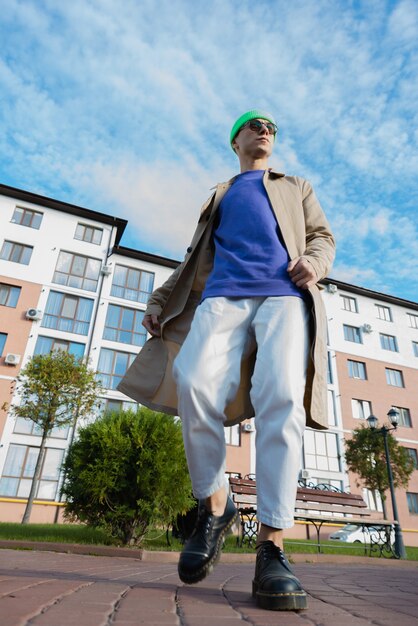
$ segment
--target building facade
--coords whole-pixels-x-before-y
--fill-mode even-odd
[[[16,377],[31,355],[63,349],[88,358],[105,387],[100,402],[102,411],[137,405],[116,390],[116,386],[147,339],[141,323],[149,294],[166,280],[179,262],[119,245],[126,225],[125,220],[2,185],[0,187],[0,521],[21,521],[40,445],[40,436],[33,422],[12,418],[6,407],[13,402]],[[348,474],[344,461],[344,441],[372,411],[382,422],[392,405],[400,409],[401,421],[396,437],[416,462],[418,446],[418,401],[415,389],[418,382],[418,304],[336,281],[325,280],[323,293],[328,319],[328,374],[329,430],[322,432],[306,429],[301,464],[307,482],[330,484],[338,488],[362,493],[372,508],[381,509],[379,498],[358,487],[356,477]],[[59,502],[60,466],[75,433],[69,428],[53,429],[48,442],[32,521],[53,521],[62,510]],[[251,421],[226,429],[227,449],[227,473],[255,474],[255,424]],[[398,489],[397,500],[407,545],[418,545],[418,472],[414,472],[407,491]],[[296,526],[293,535],[298,536],[306,530]]]

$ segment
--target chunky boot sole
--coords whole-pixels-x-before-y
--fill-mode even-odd
[[[178,567],[178,574],[181,581],[187,584],[194,584],[200,582],[210,574],[220,559],[221,552],[225,539],[225,537],[229,532],[233,525],[238,519],[239,515],[237,511],[233,518],[228,523],[221,532],[218,540],[214,554],[211,559],[200,568],[193,573],[189,572],[186,573],[181,570],[180,563]]]
[[[304,591],[300,591],[281,593],[270,593],[259,591],[257,583],[253,580],[253,588],[252,595],[256,600],[257,606],[263,609],[280,611],[281,610],[302,610],[307,608],[307,595]]]

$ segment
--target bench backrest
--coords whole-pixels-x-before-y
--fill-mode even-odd
[[[366,504],[361,495],[317,489],[305,487],[298,487],[295,507],[296,511],[317,511],[321,513],[353,514],[362,517],[370,516],[372,512],[368,509]],[[257,493],[255,480],[235,478],[229,478],[231,495],[236,505],[239,509],[256,509],[257,505]]]

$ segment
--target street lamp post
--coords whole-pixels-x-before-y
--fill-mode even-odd
[[[381,434],[384,440],[386,463],[393,510],[393,517],[396,522],[394,531],[395,533],[395,539],[394,548],[396,556],[401,559],[406,559],[407,557],[403,539],[402,530],[400,525],[398,511],[396,502],[394,485],[393,480],[393,475],[390,460],[390,456],[388,442],[388,434],[389,432],[397,429],[399,418],[399,412],[393,408],[387,414],[392,425],[392,428],[385,426],[377,429],[378,420],[374,415],[370,415],[367,419],[370,428],[377,434]]]

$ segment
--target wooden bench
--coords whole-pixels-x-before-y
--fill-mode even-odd
[[[391,541],[391,530],[396,522],[377,518],[376,513],[370,510],[360,495],[340,491],[335,488],[324,485],[312,485],[306,486],[300,482],[298,487],[295,508],[295,520],[310,523],[314,526],[317,536],[317,551],[321,552],[320,532],[324,523],[334,523],[344,525],[348,523],[358,525],[363,529],[377,526],[377,538],[376,542],[374,533],[370,535],[371,543],[365,546],[365,554],[369,545],[370,554],[378,552],[379,556],[396,557]],[[245,541],[250,545],[255,543],[258,527],[257,516],[257,499],[256,482],[252,477],[240,478],[229,477],[229,483],[231,496],[239,512],[240,518],[240,532],[237,540],[241,546]]]

